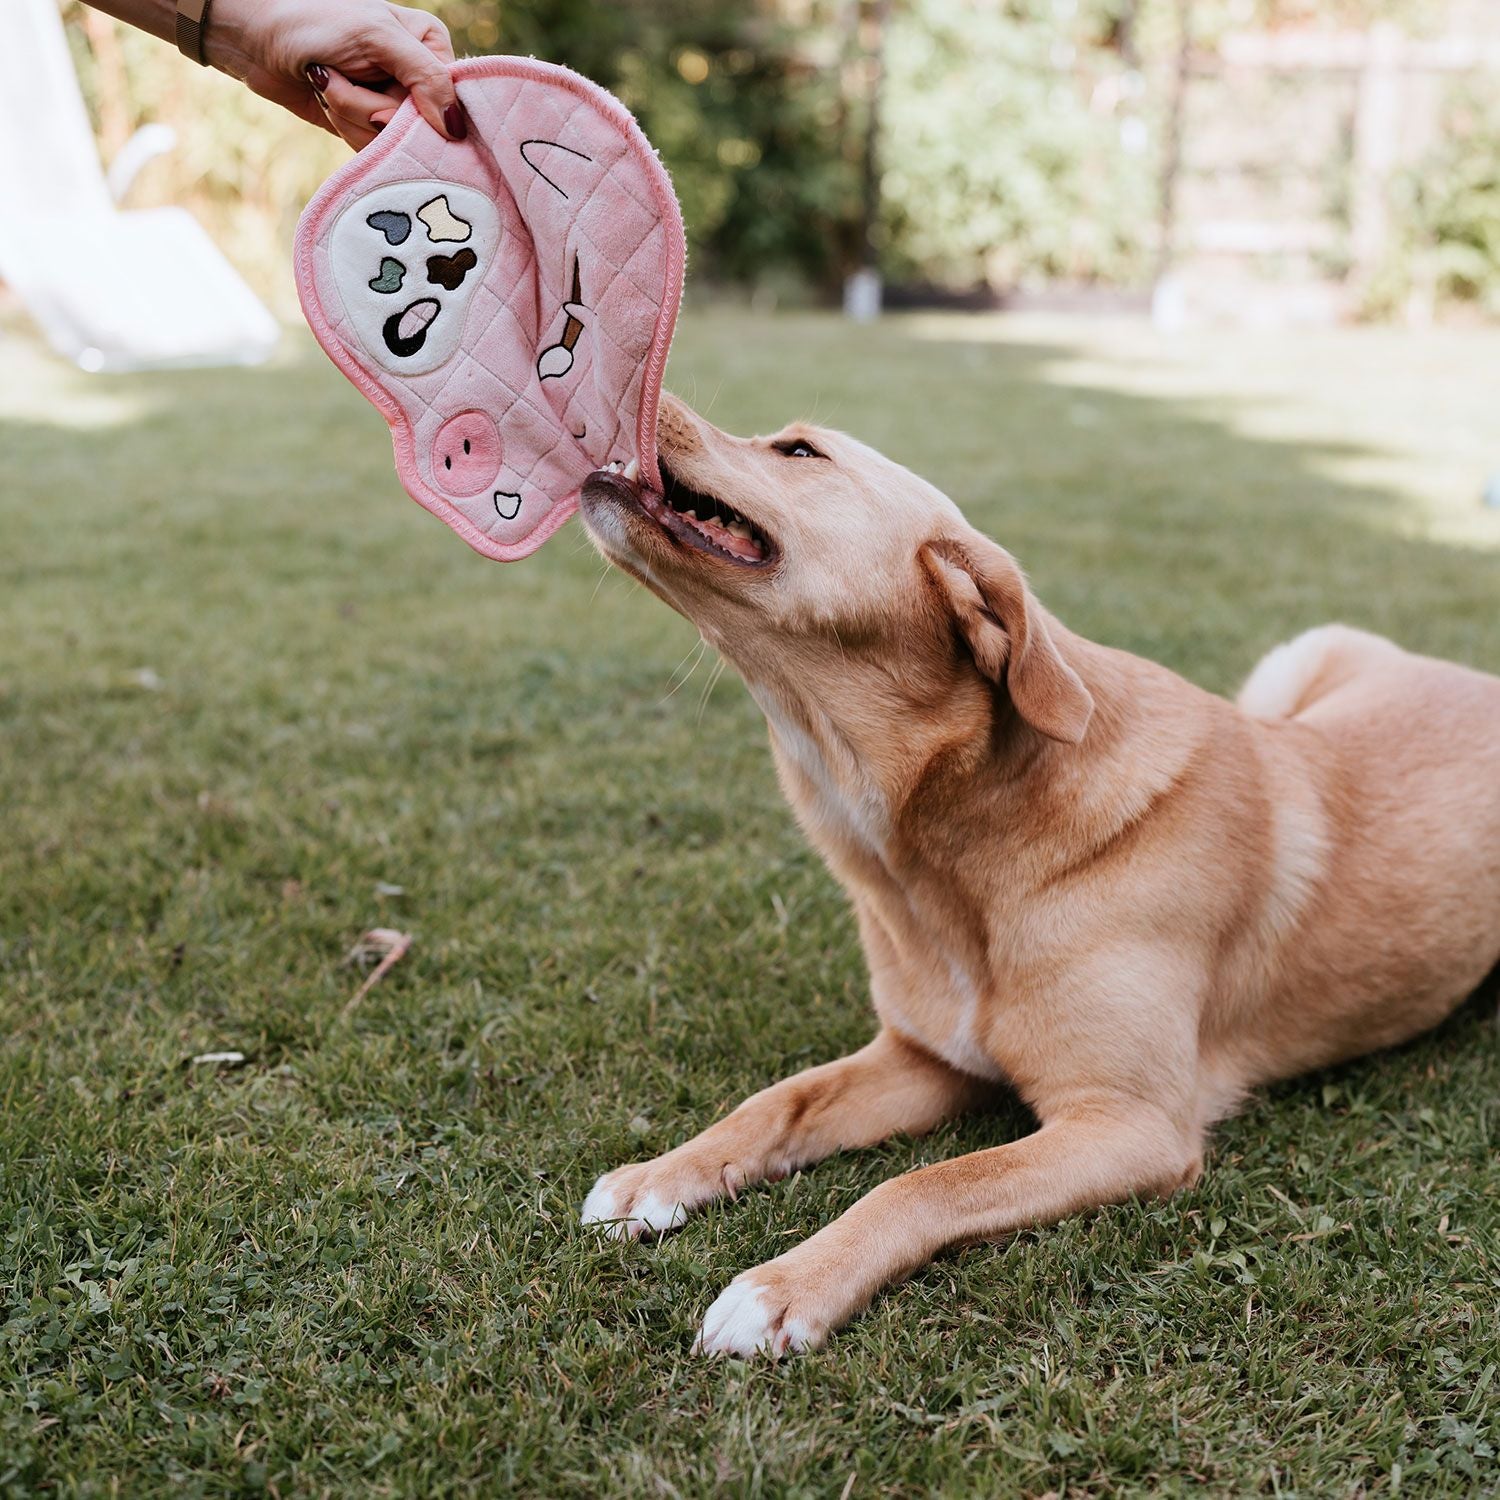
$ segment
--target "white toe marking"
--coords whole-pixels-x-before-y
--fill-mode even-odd
[[[612,1221],[622,1218],[622,1212],[616,1202],[615,1195],[605,1174],[598,1179],[588,1194],[581,1209],[580,1220],[585,1225]],[[618,1225],[612,1225],[610,1233],[613,1238],[618,1232]]]
[[[598,1180],[584,1202],[580,1217],[583,1224],[605,1224],[607,1237],[615,1239],[625,1237],[636,1238],[648,1234],[663,1234],[679,1227],[686,1221],[686,1211],[681,1203],[672,1203],[652,1192],[647,1193],[628,1208],[609,1181],[609,1173]]]
[[[628,1223],[634,1233],[664,1233],[677,1229],[687,1220],[686,1208],[679,1202],[670,1202],[654,1193],[648,1192],[635,1205]]]
[[[801,1351],[812,1344],[811,1330],[800,1320],[793,1318],[779,1319],[766,1290],[743,1276],[731,1283],[709,1308],[693,1348],[695,1354],[730,1354],[745,1357],[764,1352],[778,1358],[788,1350]]]

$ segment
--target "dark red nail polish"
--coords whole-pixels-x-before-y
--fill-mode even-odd
[[[314,90],[321,96],[326,90],[329,82],[329,75],[327,70],[322,64],[312,63],[305,67],[305,74]]]
[[[447,132],[452,139],[460,141],[466,139],[468,132],[468,122],[461,105],[455,101],[444,108],[443,119]]]

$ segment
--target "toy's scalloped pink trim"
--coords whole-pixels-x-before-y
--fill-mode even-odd
[[[391,429],[398,475],[409,494],[483,556],[497,561],[514,561],[533,553],[578,510],[578,490],[558,500],[538,526],[516,543],[500,543],[489,537],[458,511],[427,501],[416,461],[414,432],[401,406],[349,352],[324,315],[315,294],[313,251],[329,211],[351,182],[392,151],[420,117],[409,97],[377,138],[329,178],[313,196],[299,220],[294,251],[294,275],[303,312],[321,348],[378,409]],[[666,229],[667,274],[662,303],[647,358],[637,425],[637,450],[642,474],[654,474],[657,466],[655,436],[660,390],[681,300],[685,266],[684,235],[680,210],[669,176],[630,112],[609,92],[572,70],[532,58],[487,57],[457,61],[451,71],[456,84],[483,78],[514,77],[559,85],[584,99],[616,124],[644,169]]]

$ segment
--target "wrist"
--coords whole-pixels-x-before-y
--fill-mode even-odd
[[[208,24],[211,0],[176,0],[173,37],[178,50],[189,59],[203,65],[207,62],[204,46],[204,34]]]
[[[238,79],[244,79],[256,65],[264,65],[254,44],[256,12],[267,8],[253,0],[211,0],[203,34],[203,57],[209,65]]]

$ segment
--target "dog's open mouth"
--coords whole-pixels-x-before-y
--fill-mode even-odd
[[[659,462],[662,503],[689,528],[685,534],[690,542],[742,564],[759,564],[768,560],[772,550],[768,540],[743,514],[722,500],[694,489],[678,478],[663,462]]]
[[[660,490],[655,490],[639,482],[630,468],[602,470],[591,476],[587,484],[607,487],[617,495],[627,492],[638,508],[675,538],[700,551],[741,566],[764,566],[776,557],[775,544],[742,513],[724,501],[689,486],[672,472],[664,461],[659,461]]]

